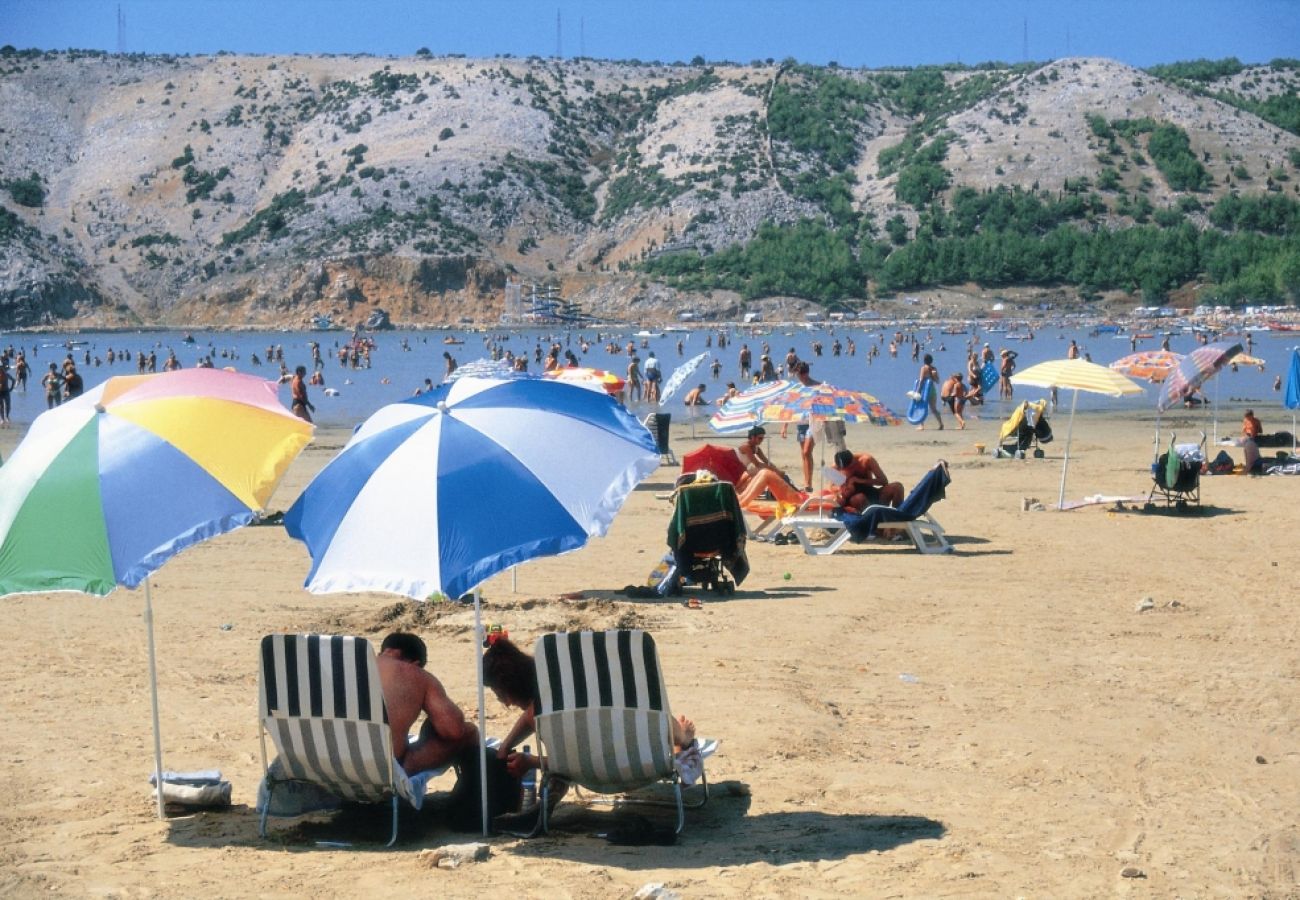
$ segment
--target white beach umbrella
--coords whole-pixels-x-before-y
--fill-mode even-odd
[[[1011,376],[1012,384],[1045,388],[1067,388],[1073,390],[1058,501],[1058,511],[1063,506],[1074,415],[1079,390],[1116,397],[1143,393],[1143,388],[1132,380],[1111,369],[1080,359],[1061,359],[1039,363]]]

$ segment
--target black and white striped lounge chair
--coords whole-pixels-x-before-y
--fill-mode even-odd
[[[419,810],[431,772],[409,778],[393,757],[391,736],[376,659],[368,640],[345,636],[270,634],[262,639],[260,651],[259,706],[261,749],[265,778],[260,833],[265,838],[274,789],[289,782],[305,782],[323,787],[343,800],[358,802],[392,801],[392,832],[388,846],[396,843],[399,798]],[[277,767],[267,767],[266,734],[270,734],[278,754]]]
[[[685,824],[683,783],[672,744],[671,714],[653,637],[641,630],[612,630],[603,632],[552,633],[539,638],[534,648],[539,694],[536,728],[543,754],[538,831],[546,832],[549,793],[557,778],[601,794],[619,794],[666,780],[674,787],[678,834]],[[702,807],[708,798],[708,785],[701,768],[699,775],[703,795],[689,807]]]

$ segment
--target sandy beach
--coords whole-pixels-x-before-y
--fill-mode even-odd
[[[475,838],[432,827],[415,830],[395,848],[318,849],[316,833],[281,823],[262,841],[253,809],[260,771],[256,642],[269,631],[356,633],[377,640],[398,625],[417,631],[430,645],[430,668],[467,713],[474,707],[472,611],[453,605],[415,606],[385,595],[312,596],[302,589],[308,554],[279,527],[246,527],[170,560],[154,577],[164,756],[168,769],[218,768],[234,785],[234,808],[157,821],[147,781],[152,759],[142,592],[120,590],[104,600],[73,594],[4,598],[0,648],[0,890],[5,896],[150,897],[428,896],[629,897],[646,882],[661,882],[683,897],[1300,897],[1300,627],[1294,537],[1300,530],[1300,478],[1203,477],[1201,514],[1173,516],[1097,504],[1066,512],[1024,510],[1024,497],[1055,504],[1067,417],[1053,418],[1058,437],[1043,460],[999,460],[975,454],[974,443],[995,444],[1001,417],[994,408],[963,432],[850,426],[849,447],[875,452],[889,475],[910,487],[939,457],[949,461],[953,484],[934,510],[956,552],[925,557],[903,543],[853,545],[830,557],[805,556],[798,546],[750,545],[751,576],[733,597],[702,596],[703,608],[623,598],[621,588],[642,581],[663,550],[670,506],[661,498],[677,471],[665,465],[632,496],[606,538],[565,557],[536,561],[485,584],[486,615],[526,646],[546,630],[637,626],[657,636],[672,707],[723,743],[708,765],[714,800],[692,814],[677,847],[615,847],[596,837],[609,812],[564,804],[550,836],[530,841],[494,836],[490,860],[447,872],[422,865],[418,850]],[[1098,412],[1076,418],[1067,497],[1147,495],[1152,442],[1151,415]],[[271,508],[284,509],[347,438],[340,429],[320,431],[281,484]],[[797,450],[773,431],[770,452],[793,473]],[[503,735],[513,716],[489,698],[489,732]],[[705,440],[674,426],[677,454]],[[1191,435],[1203,419],[1174,417],[1166,426]],[[1290,428],[1276,409],[1262,410],[1268,430]],[[0,431],[0,452],[7,458],[22,433]],[[1235,432],[1240,409],[1221,413],[1220,432]]]

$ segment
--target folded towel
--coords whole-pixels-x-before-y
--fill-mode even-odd
[[[201,786],[220,783],[223,779],[220,770],[211,770],[199,770],[187,772],[179,772],[168,770],[162,771],[162,779],[165,783]],[[148,782],[152,785],[156,784],[156,773],[150,773]]]
[[[192,808],[227,807],[231,805],[232,784],[227,781],[201,785],[178,783],[164,781],[162,793],[164,803],[175,804]]]
[[[694,784],[703,776],[704,759],[716,752],[718,745],[717,740],[707,739],[701,740],[697,739],[676,754],[675,759],[676,768],[683,784],[689,786]]]

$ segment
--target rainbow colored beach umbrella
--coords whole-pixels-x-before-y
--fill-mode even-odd
[[[711,418],[709,424],[714,431],[723,434],[729,434],[747,430],[758,422],[760,410],[771,400],[791,387],[795,383],[787,380],[779,380],[772,382],[762,383],[727,400]]]
[[[312,428],[280,405],[274,382],[217,369],[191,369],[153,375],[115,376],[77,398],[38,416],[20,445],[0,471],[0,594],[70,590],[105,596],[119,585],[134,588],[179,550],[247,523],[262,509],[289,464],[310,439]]]
[[[837,388],[826,384],[806,385],[796,383],[780,394],[770,399],[762,409],[759,417],[765,422],[801,421],[812,418],[841,418],[847,423],[869,423],[879,425],[900,425],[902,420],[875,397],[865,392]]]
[[[76,591],[105,596],[120,584],[132,588],[144,583],[159,818],[163,818],[161,745],[149,575],[179,550],[247,523],[263,508],[287,467],[310,439],[312,426],[292,415],[278,403],[276,384],[252,376],[211,369],[192,369],[149,375],[115,377],[39,417],[0,473],[0,595],[25,592]]]

